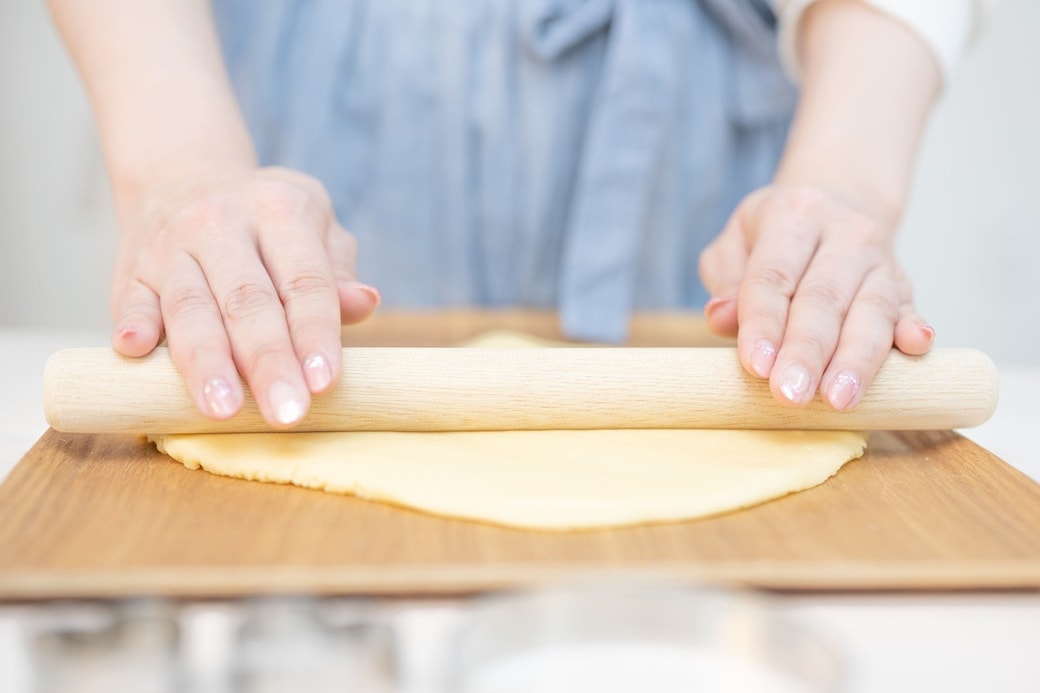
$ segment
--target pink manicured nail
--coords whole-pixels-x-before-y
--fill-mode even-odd
[[[214,377],[207,380],[203,388],[203,397],[210,412],[218,418],[223,419],[233,416],[238,409],[239,404],[229,381],[221,377]]]
[[[722,306],[731,303],[733,299],[726,297],[714,297],[707,301],[704,307],[704,313],[709,319],[713,312]]]
[[[304,400],[293,385],[285,381],[277,381],[268,388],[268,400],[271,406],[275,411],[275,417],[278,422],[284,425],[289,425],[295,423],[302,418],[305,412]]]
[[[378,289],[369,285],[361,283],[357,283],[355,288],[369,295],[373,300],[376,307],[378,307],[381,303],[381,295]]]
[[[131,339],[137,335],[139,331],[139,327],[136,325],[129,324],[131,325],[122,325],[117,328],[116,333],[117,337],[121,340],[126,340]]]
[[[920,330],[925,337],[931,342],[935,340],[935,329],[931,326],[927,324],[920,325]]]
[[[805,399],[807,394],[811,394],[811,378],[806,368],[798,364],[792,364],[784,371],[782,380],[779,388],[784,397],[793,403],[800,403]]]
[[[312,392],[321,392],[328,388],[332,381],[332,370],[325,356],[319,353],[314,353],[307,357],[303,363],[303,371],[309,387]]]
[[[775,361],[776,354],[776,350],[773,344],[769,340],[762,339],[755,343],[750,354],[750,361],[752,368],[757,375],[764,378],[768,377]]]
[[[849,371],[842,371],[837,374],[828,391],[828,399],[833,407],[838,410],[844,410],[848,408],[854,400],[860,388],[860,382],[857,376],[853,373]]]

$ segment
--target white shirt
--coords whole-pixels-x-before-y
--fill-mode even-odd
[[[861,0],[900,21],[917,33],[933,52],[941,71],[943,82],[947,83],[957,64],[980,27],[991,0]],[[779,22],[781,57],[788,72],[796,79],[800,76],[800,67],[797,56],[797,33],[801,17],[808,7],[818,0],[772,0]]]

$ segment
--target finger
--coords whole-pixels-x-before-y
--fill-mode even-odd
[[[234,361],[253,393],[264,419],[274,427],[289,427],[302,419],[310,405],[310,397],[301,366],[291,340],[282,303],[268,274],[254,248],[220,250],[215,248],[206,256],[198,259],[220,311],[224,326],[229,337]]]
[[[878,269],[867,276],[849,309],[835,353],[823,377],[820,388],[823,399],[833,408],[842,411],[854,408],[862,398],[864,392],[891,351],[894,332],[901,313],[913,310],[907,297],[901,296],[900,287],[887,271]]]
[[[831,236],[837,241],[821,243],[792,298],[781,347],[777,355],[770,381],[772,391],[780,402],[802,406],[812,399],[837,346],[847,314],[865,278],[879,263],[876,252],[855,242],[855,235],[844,227]]]
[[[922,355],[931,350],[935,339],[935,330],[918,313],[912,302],[912,293],[909,288],[909,282],[906,282],[906,288],[904,292],[904,300],[901,304],[899,321],[896,326],[894,340],[895,347],[907,355]]]
[[[167,330],[170,355],[186,382],[200,411],[211,418],[226,419],[238,412],[243,403],[243,392],[221,316],[201,269],[191,256],[180,254],[171,259],[169,269],[159,295],[162,314]]]
[[[339,377],[341,366],[341,324],[338,292],[327,252],[320,233],[311,224],[319,221],[302,214],[291,220],[268,221],[260,232],[262,259],[270,275],[283,308],[292,344],[298,361],[301,365],[307,386],[312,394],[327,391]]]
[[[893,342],[895,347],[905,354],[910,355],[922,355],[931,350],[935,339],[935,330],[919,315],[913,301],[913,292],[909,279],[897,264],[894,270],[894,281],[897,286],[900,299],[900,314],[895,329]]]
[[[161,313],[159,298],[150,288],[134,277],[113,286],[112,304],[114,328],[112,335],[112,345],[118,353],[131,357],[139,357],[150,353],[161,341],[163,330],[163,321]]]
[[[739,327],[737,303],[736,298],[724,297],[713,297],[704,305],[704,313],[710,329],[719,336],[732,338],[737,336]]]
[[[380,293],[376,288],[358,281],[356,277],[356,239],[338,224],[333,224],[326,241],[340,304],[341,320],[344,325],[356,324],[368,318],[380,304],[382,299]]]
[[[740,212],[734,214],[721,234],[700,254],[699,269],[702,281],[712,297],[705,305],[704,310],[709,327],[717,334],[733,337],[737,335],[738,327],[737,297],[741,280],[744,275],[747,259],[747,249],[741,228]]]
[[[749,372],[763,378],[771,377],[778,351],[783,341],[792,298],[816,251],[819,239],[819,231],[816,222],[798,220],[788,215],[763,217],[763,228],[748,260],[746,272],[738,295],[739,329],[737,349],[742,363]]]
[[[748,265],[748,248],[745,231],[746,217],[751,218],[750,210],[757,206],[758,195],[752,195],[733,212],[722,231],[700,255],[699,269],[701,281],[712,297],[704,306],[704,315],[712,332],[727,337],[735,337],[738,329],[737,296]]]

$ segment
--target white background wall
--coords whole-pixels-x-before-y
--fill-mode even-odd
[[[919,308],[937,329],[940,346],[976,346],[989,352],[1001,365],[1040,365],[1040,33],[1040,3],[1035,0],[1000,0],[984,34],[962,66],[935,113],[922,153],[913,201],[905,222],[899,251],[916,285]],[[104,172],[83,91],[44,11],[42,0],[1,0],[0,5],[0,326],[106,327],[108,323],[107,287],[116,242]]]

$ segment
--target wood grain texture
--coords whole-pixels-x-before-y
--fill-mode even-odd
[[[802,408],[781,405],[771,394],[768,382],[751,376],[742,367],[734,348],[564,348],[469,349],[426,347],[351,347],[343,350],[341,380],[331,391],[313,398],[310,410],[294,431],[453,431],[656,428],[855,430],[937,430],[974,426],[989,418],[997,403],[997,373],[991,359],[973,349],[937,349],[919,358],[891,352],[855,410],[837,413],[818,397]],[[261,432],[274,430],[261,418],[256,402],[247,394],[243,410],[230,420],[216,421],[202,416],[165,347],[143,358],[128,359],[107,348],[62,350],[49,358],[44,379],[44,400],[49,424],[63,432],[160,434],[164,433]]]
[[[589,573],[655,573],[778,589],[951,589],[1040,588],[1040,486],[979,447],[953,433],[875,433],[865,456],[849,464],[824,485],[740,512],[699,521],[565,535],[520,531],[438,518],[403,509],[294,487],[240,481],[185,469],[136,437],[48,433],[29,452],[0,489],[0,600],[131,595],[220,596],[281,592],[344,594],[453,594]],[[508,327],[558,339],[553,316],[535,313],[388,315],[344,337],[349,344],[437,345],[463,340],[492,327]],[[637,319],[632,339],[643,346],[700,344],[706,333],[702,322],[681,315]]]
[[[959,589],[1040,588],[1040,487],[977,446],[953,433],[880,433],[873,435],[867,456],[851,463],[824,485],[740,512],[699,521],[565,535],[520,531],[445,519],[380,504],[293,487],[240,481],[187,470],[136,437],[49,433],[30,452],[0,490],[0,599],[120,596],[130,594],[212,596],[283,592],[350,594],[451,594],[596,572],[656,573],[777,589]]]

